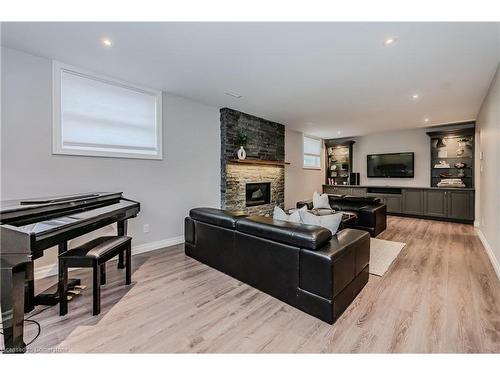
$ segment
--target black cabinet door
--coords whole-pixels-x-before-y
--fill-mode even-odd
[[[403,189],[402,192],[403,199],[402,204],[402,213],[406,214],[415,215],[423,215],[423,191],[418,189]]]
[[[401,195],[392,196],[388,195],[386,195],[384,200],[387,207],[387,213],[401,213],[402,211],[402,200]]]
[[[473,203],[473,192],[467,191],[448,191],[447,196],[448,213],[447,217],[451,219],[468,220],[474,220]]]
[[[447,218],[447,191],[433,190],[424,190],[424,210],[423,214],[426,216],[439,217]]]

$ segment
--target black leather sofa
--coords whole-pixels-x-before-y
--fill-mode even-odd
[[[247,216],[240,212],[233,212],[210,208],[195,208],[190,211],[189,217],[185,218],[185,254],[275,297],[305,312],[331,324],[341,315],[368,281],[368,276],[370,249],[370,238],[367,232],[353,229],[345,229],[332,236],[331,232],[325,228],[276,220],[260,216]]]
[[[354,218],[344,225],[349,228],[364,230],[370,233],[371,237],[376,237],[387,228],[387,219],[386,206],[385,204],[381,204],[379,198],[369,197],[363,197],[347,195],[343,195],[329,194],[329,202],[332,209],[336,211],[342,211],[354,214]],[[300,208],[307,205],[309,211],[313,209],[313,205],[312,200],[298,201],[295,207]]]

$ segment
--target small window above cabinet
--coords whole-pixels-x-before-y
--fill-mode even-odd
[[[331,139],[325,140],[326,158],[326,185],[350,185],[350,174],[352,171],[352,164],[353,144],[356,143],[352,140]]]
[[[430,132],[426,132],[430,137],[431,168],[430,179],[430,187],[453,188],[474,188],[474,166],[475,140],[474,136],[475,132],[475,123],[470,123],[470,127]]]

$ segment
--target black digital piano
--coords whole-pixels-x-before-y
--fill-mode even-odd
[[[42,256],[45,250],[57,245],[60,253],[67,251],[67,241],[116,222],[118,235],[125,235],[127,231],[127,220],[137,216],[141,205],[137,202],[124,198],[121,192],[98,192],[64,196],[37,198],[1,202],[0,213],[0,266],[1,272],[0,287],[4,345],[6,353],[24,352],[23,329],[24,313],[32,310],[38,302],[34,292],[34,274],[33,261]],[[118,267],[123,267],[123,259],[120,258]]]

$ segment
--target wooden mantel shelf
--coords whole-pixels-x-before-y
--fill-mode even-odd
[[[250,159],[241,160],[237,159],[232,159],[228,161],[228,162],[232,164],[247,164],[260,165],[264,165],[281,166],[290,165],[290,163],[288,162],[274,160],[270,160]]]

